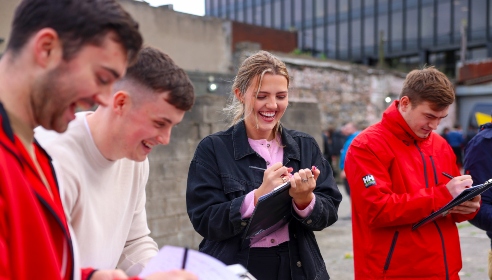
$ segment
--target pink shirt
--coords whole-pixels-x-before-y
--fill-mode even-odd
[[[266,162],[268,169],[272,164],[283,161],[283,148],[279,145],[277,140],[268,141],[264,139],[258,140],[248,139],[248,141],[253,150],[259,154]],[[288,223],[286,225],[255,243],[251,244],[251,247],[273,247],[289,240]],[[242,218],[250,218],[255,208],[254,203],[254,195],[255,189],[246,195],[240,210]],[[310,204],[304,209],[300,211],[292,200],[292,204],[295,211],[298,215],[304,218],[311,214],[315,201],[315,196]]]

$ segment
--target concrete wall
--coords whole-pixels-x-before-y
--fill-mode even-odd
[[[3,53],[6,47],[10,32],[12,19],[14,14],[15,9],[20,2],[20,0],[0,0],[0,55]]]
[[[231,51],[230,35],[231,23],[227,21],[217,18],[197,16],[178,12],[162,7],[153,7],[146,3],[132,0],[119,0],[123,7],[139,22],[141,31],[143,35],[145,44],[159,48],[171,56],[175,61],[179,65],[186,70],[225,73],[230,71]]]

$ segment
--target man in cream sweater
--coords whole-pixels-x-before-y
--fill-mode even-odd
[[[170,141],[171,129],[183,119],[185,112],[192,107],[194,100],[194,92],[193,87],[186,73],[173,62],[171,58],[154,48],[146,47],[140,51],[136,64],[127,69],[126,75],[114,85],[112,99],[107,107],[100,107],[94,112],[79,112],[65,134],[59,134],[36,128],[36,138],[53,158],[56,173],[59,181],[64,208],[78,242],[82,265],[101,269],[117,267],[124,270],[129,276],[137,275],[158,251],[157,245],[149,235],[145,207],[146,196],[145,189],[149,174],[149,165],[147,157],[153,147],[160,144],[165,145]]]

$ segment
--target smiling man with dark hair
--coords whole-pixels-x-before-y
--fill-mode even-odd
[[[7,48],[0,62],[0,279],[77,279],[81,271],[77,271],[71,237],[60,199],[57,182],[49,157],[33,138],[33,129],[40,124],[46,129],[62,132],[66,130],[69,122],[75,118],[74,112],[77,105],[91,106],[95,104],[105,105],[111,93],[111,87],[116,80],[124,75],[129,62],[133,60],[142,45],[142,39],[137,24],[115,0],[23,0],[16,9]],[[94,280],[122,274],[89,269],[84,271],[83,278],[91,274]]]

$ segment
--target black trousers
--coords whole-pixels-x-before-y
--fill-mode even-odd
[[[248,264],[247,268],[250,273],[259,280],[287,280],[291,279],[290,259],[289,254],[288,242],[285,242],[277,246],[265,248],[258,248],[256,247],[250,248]]]

